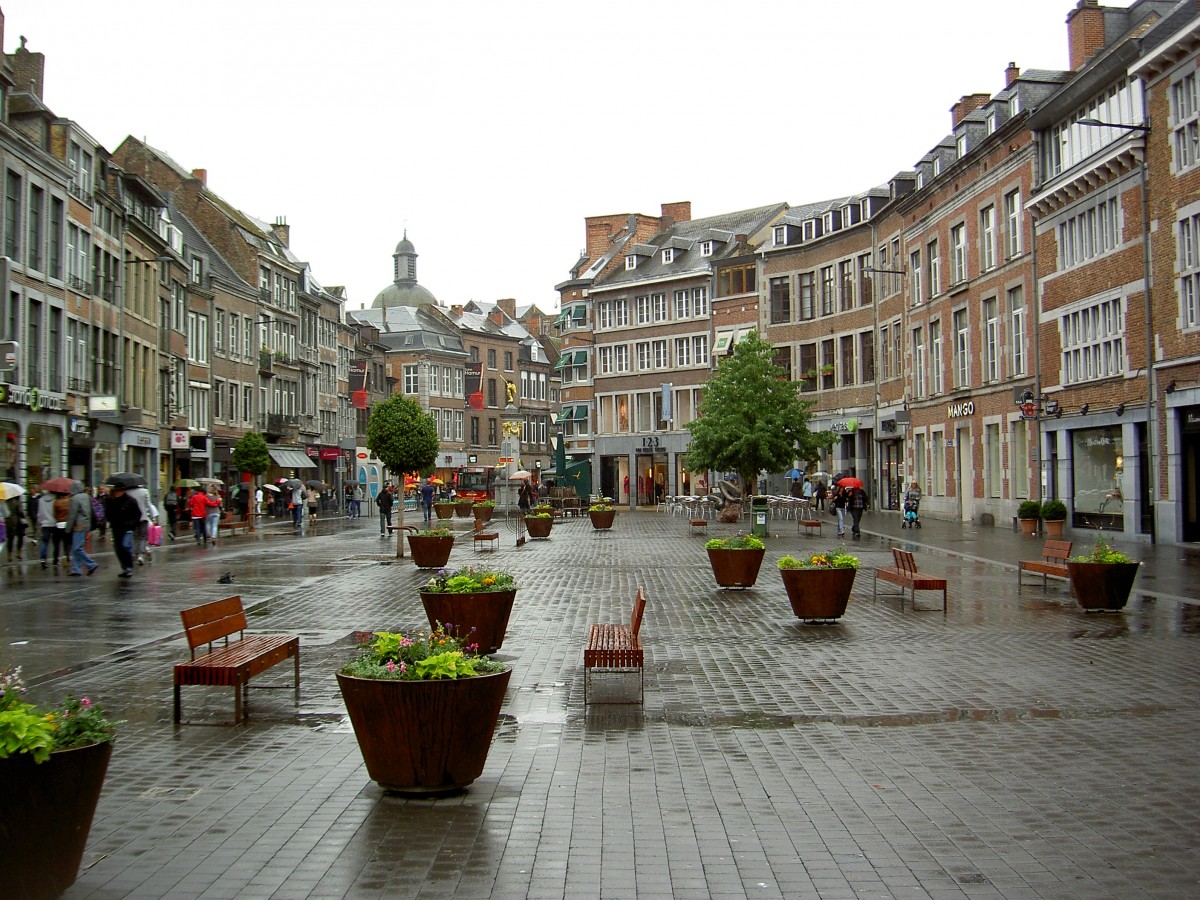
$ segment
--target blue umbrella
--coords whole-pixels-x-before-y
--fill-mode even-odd
[[[793,468],[786,473],[786,477],[790,479],[800,479],[802,476],[799,470],[795,468]]]

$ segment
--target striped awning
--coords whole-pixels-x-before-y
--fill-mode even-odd
[[[280,467],[297,469],[312,468],[318,467],[303,451],[293,449],[277,448],[268,447],[269,455]]]

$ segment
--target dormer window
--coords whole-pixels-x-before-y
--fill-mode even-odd
[[[787,244],[787,231],[786,226],[776,226],[773,231],[774,235],[773,239],[776,246],[781,246]]]
[[[815,239],[816,235],[816,224],[815,220],[808,220],[802,223],[802,240],[807,241]]]
[[[634,255],[630,255],[625,258],[625,267],[626,271],[630,271],[636,269],[637,265],[637,257]]]
[[[1009,101],[1009,110],[1010,118],[1017,115],[1020,111],[1020,94],[1014,93]]]
[[[961,159],[967,155],[968,143],[966,134],[960,134],[956,140],[956,145],[957,157]]]
[[[703,257],[710,257],[713,253],[713,242],[709,240],[701,242],[700,247],[700,255]]]
[[[933,160],[933,174],[935,177],[941,174],[941,158],[936,156]]]
[[[674,248],[665,248],[662,252],[662,264],[670,264],[674,261],[675,253]]]
[[[918,171],[916,179],[916,188],[919,190],[923,188],[925,183],[925,177],[923,171]]]
[[[996,112],[992,110],[987,117],[987,130],[988,134],[996,133],[995,132],[998,126],[998,116]]]

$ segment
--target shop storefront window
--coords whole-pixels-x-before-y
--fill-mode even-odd
[[[28,484],[37,485],[51,478],[64,474],[62,455],[62,432],[59,428],[43,425],[31,425],[28,430],[26,442],[26,479]]]
[[[19,432],[17,422],[9,420],[0,420],[0,432],[4,439],[3,445],[0,449],[4,456],[0,460],[0,471],[4,475],[2,480],[17,483],[19,467]]]
[[[1119,530],[1123,528],[1124,501],[1121,485],[1123,470],[1123,446],[1120,426],[1073,431],[1072,436],[1073,505],[1074,515],[1073,524],[1077,527],[1089,527]]]

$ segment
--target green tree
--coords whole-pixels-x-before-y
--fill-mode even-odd
[[[403,495],[403,474],[412,472],[427,474],[433,470],[439,447],[437,429],[433,420],[414,399],[400,395],[394,395],[373,408],[367,424],[367,447],[387,468],[399,482],[396,500],[398,511],[397,523],[402,526],[404,522]],[[397,529],[397,558],[404,555],[403,530]]]
[[[234,465],[240,472],[258,476],[266,472],[270,464],[270,457],[265,439],[261,433],[254,431],[247,433],[236,443],[231,452],[231,459]],[[253,514],[249,517],[251,531],[254,529],[255,518]],[[253,507],[253,493],[248,508]],[[256,508],[252,513],[258,513]]]
[[[836,437],[830,432],[812,433],[808,427],[810,402],[800,399],[796,384],[787,378],[785,371],[773,362],[774,348],[752,332],[735,346],[732,355],[722,360],[716,371],[708,380],[697,418],[688,427],[692,435],[687,455],[688,467],[694,472],[709,470],[738,472],[744,495],[750,493],[759,471],[778,472],[791,467],[794,460],[815,461],[820,448],[831,448]]]

